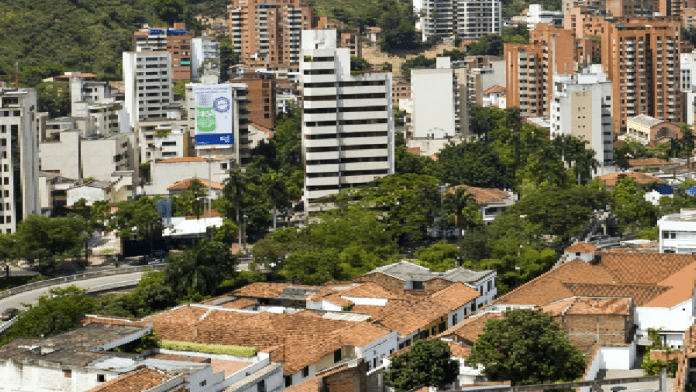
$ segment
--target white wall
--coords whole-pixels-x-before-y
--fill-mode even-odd
[[[683,332],[693,324],[693,301],[690,297],[690,299],[671,308],[661,307],[635,307],[635,323],[638,327],[639,333],[646,337],[648,328],[656,329],[660,329],[665,332],[678,332],[683,339]]]
[[[435,138],[442,138],[455,135],[455,106],[453,86],[454,75],[452,69],[446,68],[442,69],[411,69],[411,79],[413,106],[413,138],[424,138],[435,133]]]
[[[0,391],[5,392],[54,392],[58,391],[67,392],[81,392],[89,390],[103,384],[97,381],[97,375],[101,374],[105,375],[105,380],[108,381],[118,376],[118,374],[102,370],[78,369],[71,368],[70,366],[60,367],[56,364],[47,364],[48,366],[37,366],[25,365],[9,360],[0,366]],[[63,369],[72,371],[71,377],[65,377]]]
[[[588,263],[592,261],[594,257],[594,252],[589,252],[585,253],[579,252],[564,252],[563,259],[564,257],[567,261],[568,260],[580,259]]]
[[[208,163],[204,161],[199,162],[176,162],[172,163],[152,162],[151,167],[151,171],[152,185],[146,186],[145,190],[148,195],[161,195],[168,194],[167,188],[177,182],[196,177],[208,180]],[[210,162],[212,181],[222,183],[229,175],[230,162],[226,160]],[[227,169],[222,169],[222,163],[228,163]]]
[[[384,298],[368,298],[360,297],[344,296],[340,297],[355,303],[357,305],[383,306],[384,306],[388,303],[388,299]]]
[[[370,363],[370,369],[382,366],[382,359],[394,352],[398,350],[398,336],[396,331],[393,331],[385,336],[357,350],[356,354],[363,357],[366,363]],[[376,367],[375,364],[375,359],[376,361]]]
[[[87,201],[87,205],[92,205],[96,201],[105,201],[110,202],[109,198],[104,189],[85,185],[86,186],[80,186],[67,190],[67,205],[70,206],[74,205],[76,202],[83,198]]]

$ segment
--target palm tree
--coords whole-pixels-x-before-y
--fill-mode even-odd
[[[200,217],[200,209],[202,204],[201,200],[207,196],[207,189],[203,185],[198,179],[192,179],[189,185],[188,190],[193,197],[192,203],[192,207],[196,213],[197,221]]]
[[[240,218],[240,208],[242,205],[242,199],[244,191],[246,188],[246,176],[242,173],[240,168],[236,168],[230,171],[230,176],[225,181],[225,185],[223,189],[224,197],[229,200],[234,200],[235,204],[236,222],[239,229],[239,237],[238,239],[240,252],[242,247],[242,240]]]
[[[285,183],[282,179],[279,173],[271,171],[262,175],[261,180],[264,184],[269,195],[273,203],[273,229],[276,230],[277,207],[285,207],[288,201],[288,197]]]

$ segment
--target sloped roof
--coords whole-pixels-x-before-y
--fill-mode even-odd
[[[479,297],[480,295],[479,291],[471,288],[461,283],[457,282],[431,295],[429,299],[438,304],[448,311],[453,311],[463,306]]]
[[[628,162],[629,167],[643,166],[647,166],[670,165],[670,162],[656,157],[650,158],[641,158],[629,159]]]
[[[652,127],[663,123],[666,122],[666,121],[649,116],[644,114],[641,114],[636,116],[627,118],[627,121],[634,122],[643,126]]]
[[[562,315],[596,315],[600,314],[605,315],[629,315],[631,304],[631,298],[603,298],[581,297],[574,297],[552,303],[541,307],[540,310],[545,313],[550,313],[555,316]]]
[[[457,341],[473,344],[483,332],[485,326],[487,321],[493,319],[501,319],[504,317],[504,313],[494,312],[485,312],[483,313],[477,314],[465,319],[461,322],[449,328],[443,332],[434,337],[437,337],[455,336]]]
[[[500,93],[505,94],[506,90],[506,88],[502,86],[498,85],[494,85],[482,93],[485,95],[485,94]]]
[[[153,370],[143,366],[137,370],[111,380],[93,389],[89,390],[89,392],[138,392],[147,390],[171,378],[170,376],[155,370]]]
[[[444,272],[433,272],[426,268],[410,262],[402,260],[402,261],[379,267],[367,273],[366,275],[373,273],[381,273],[403,281],[428,281],[434,279],[443,279],[452,282],[472,283],[494,272],[490,270],[476,271],[461,267],[454,268]]]
[[[493,188],[483,188],[475,187],[464,185],[458,185],[448,189],[447,193],[455,193],[457,188],[458,189],[462,188],[466,190],[466,194],[471,195],[475,198],[476,202],[480,205],[490,203],[499,202],[503,202],[505,199],[513,197],[510,192]]]
[[[285,283],[257,282],[243,287],[234,291],[233,295],[240,297],[263,298],[277,298],[289,284]]]
[[[447,318],[449,311],[438,303],[430,300],[424,300],[416,303],[401,302],[396,310],[383,316],[377,323],[391,330],[397,331],[399,335],[406,336],[411,334],[443,317]]]
[[[564,249],[564,252],[579,253],[585,253],[594,252],[597,248],[597,247],[591,244],[589,244],[585,242],[579,242],[575,244],[574,244],[569,247]]]
[[[671,307],[679,304],[692,297],[696,276],[696,258],[690,254],[682,254],[629,252],[601,252],[599,260],[596,264],[589,264],[579,259],[560,265],[535,279],[495,300],[494,304],[534,305],[543,306],[552,302],[575,296],[598,297],[631,297],[636,306]]]
[[[181,191],[190,189],[192,181],[196,180],[207,189],[210,183],[211,189],[222,190],[225,186],[221,183],[213,181],[210,182],[207,180],[196,177],[192,178],[177,182],[166,189],[169,191]]]
[[[646,185],[651,183],[664,184],[665,182],[664,180],[657,177],[640,172],[617,172],[597,177],[601,182],[607,186],[614,186],[620,182],[623,177],[632,177],[636,184]]]

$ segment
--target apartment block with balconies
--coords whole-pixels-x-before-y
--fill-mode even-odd
[[[170,53],[150,50],[150,52],[123,52],[123,73],[125,88],[125,109],[128,114],[131,128],[137,128],[137,123],[150,119],[167,117],[167,107],[173,100]]]
[[[500,34],[502,26],[501,2],[497,0],[485,0],[481,1],[465,0],[424,0],[420,12],[420,23],[423,41],[433,36],[446,37],[457,35],[463,39],[479,39],[482,35],[493,34]]]
[[[682,122],[682,95],[680,90],[679,23],[674,21],[660,21],[638,18],[624,18],[619,22],[607,24],[602,39],[602,66],[613,86],[613,121],[615,130],[625,127],[628,118],[643,114],[675,123]]]
[[[174,84],[180,81],[190,81],[192,68],[192,55],[191,38],[194,33],[186,29],[186,23],[176,22],[172,28],[158,27],[160,28],[151,28],[146,25],[133,35],[133,51],[137,52],[160,51],[165,51],[170,54],[171,68],[171,79]]]
[[[391,100],[391,73],[350,72],[350,48],[336,48],[336,30],[311,30],[302,32],[302,60],[300,64],[301,84],[304,95],[302,123],[302,144],[305,161],[305,202],[308,209],[317,198],[337,193],[342,189],[365,184],[379,177],[394,173],[394,129]]]

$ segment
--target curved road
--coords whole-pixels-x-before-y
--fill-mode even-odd
[[[136,273],[108,276],[59,284],[55,286],[42,288],[22,293],[0,300],[0,312],[5,309],[10,308],[14,308],[23,309],[21,303],[28,303],[32,304],[36,302],[39,296],[48,294],[51,288],[62,287],[68,287],[74,285],[80,288],[84,289],[118,282],[139,280],[144,272],[136,272]]]

